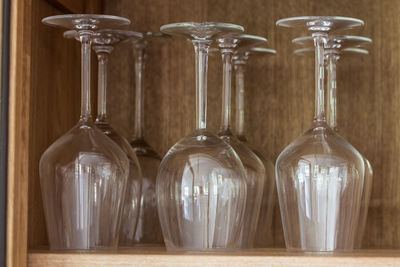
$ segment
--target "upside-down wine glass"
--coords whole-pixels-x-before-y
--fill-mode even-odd
[[[159,166],[161,162],[161,158],[158,154],[147,142],[144,137],[143,131],[144,119],[144,75],[146,55],[146,48],[148,44],[146,37],[167,37],[163,34],[158,32],[146,32],[144,39],[139,40],[133,39],[131,42],[134,48],[135,66],[135,84],[136,88],[135,103],[135,127],[134,137],[131,145],[137,155],[142,172],[142,193],[140,214],[135,237],[135,245],[164,244],[162,233],[157,210],[156,189],[156,179]]]
[[[117,144],[105,135],[94,125],[91,114],[90,93],[90,60],[92,36],[95,30],[126,25],[131,22],[127,19],[114,16],[85,14],[49,16],[41,21],[45,24],[77,30],[78,39],[82,45],[81,76],[82,74],[81,114],[79,123],[68,132],[52,144],[43,154],[40,161],[40,178],[48,236],[51,249],[88,249],[117,248],[118,242],[119,228],[129,169],[129,162],[127,157]]]
[[[327,43],[328,33],[335,30],[362,26],[363,22],[357,19],[340,17],[296,17],[277,21],[277,26],[302,28],[313,32],[312,36],[314,41],[315,49],[315,114],[312,127],[283,150],[277,159],[276,168],[276,180],[286,246],[290,250],[315,251],[326,251],[349,250],[353,249],[360,208],[364,177],[364,163],[363,158],[358,151],[329,127],[325,118],[324,95],[324,47]]]
[[[207,84],[207,70],[208,50],[213,40],[221,34],[240,32],[244,30],[241,26],[225,23],[201,22],[189,22],[163,25],[160,30],[166,34],[182,36],[190,40],[194,46],[196,57],[196,130],[188,136],[182,139],[170,149],[163,159],[158,173],[156,186],[159,216],[165,243],[168,251],[188,251],[207,252],[219,250],[231,250],[237,246],[246,200],[246,175],[243,165],[234,150],[226,143],[215,135],[206,130]]]
[[[118,30],[106,30],[95,33],[93,40],[93,48],[97,55],[98,61],[98,97],[97,116],[95,124],[98,128],[115,142],[126,154],[129,160],[129,174],[127,184],[127,188],[121,221],[119,240],[119,246],[133,246],[140,210],[140,203],[142,187],[142,175],[138,160],[135,153],[127,140],[113,129],[108,121],[106,114],[106,104],[108,64],[108,59],[115,45],[127,39],[132,39],[139,40],[143,38],[142,33],[132,31]]]
[[[122,30],[105,29],[100,30],[93,34],[92,38],[93,50],[96,52],[98,60],[98,95],[97,116],[94,124],[106,135],[110,138],[124,151],[128,158],[129,162],[129,172],[122,216],[121,217],[121,222],[119,240],[119,246],[132,246],[134,239],[140,210],[141,188],[141,172],[138,160],[133,150],[126,139],[120,135],[113,129],[108,121],[106,111],[108,62],[109,57],[115,46],[128,38],[138,40],[143,38],[142,33]],[[69,30],[64,33],[64,37],[69,38],[77,38],[77,33],[73,30]]]
[[[229,34],[217,39],[219,48],[222,56],[223,73],[222,84],[222,106],[220,131],[218,132],[218,136],[232,147],[239,157],[246,171],[247,193],[246,205],[238,244],[238,248],[253,248],[258,219],[262,200],[264,182],[266,174],[264,165],[257,155],[256,155],[245,145],[234,136],[231,129],[231,92],[232,70],[232,60],[234,52],[239,45],[242,48],[268,42],[266,38],[259,36],[244,34]]]
[[[337,91],[336,66],[341,54],[349,53],[365,55],[369,54],[368,50],[357,48],[371,43],[373,41],[369,38],[360,36],[342,35],[330,35],[326,45],[325,56],[325,63],[327,71],[327,97],[328,101],[327,105],[328,123],[331,128],[338,134],[337,121]],[[369,161],[363,156],[365,169],[364,183],[363,187],[359,219],[356,231],[354,248],[361,248],[362,240],[366,223],[373,179],[373,170]],[[309,46],[312,45],[312,36],[295,38],[292,42],[297,44]],[[315,50],[308,48],[304,48],[293,51],[296,54],[301,55]]]
[[[235,71],[236,99],[236,135],[239,140],[248,147],[260,158],[264,165],[266,171],[266,175],[264,183],[263,193],[259,216],[254,244],[255,247],[267,247],[271,245],[272,222],[274,205],[275,183],[275,168],[273,162],[265,156],[253,146],[249,144],[245,134],[245,99],[244,101],[245,93],[245,70],[248,59],[254,56],[276,55],[276,51],[275,50],[262,47],[245,47],[238,49],[233,58],[233,62]]]
[[[338,132],[337,123],[337,91],[336,70],[336,66],[341,54],[348,53],[354,53],[364,55],[368,54],[368,51],[364,49],[354,48],[350,47],[348,48],[342,46],[328,49],[325,54],[327,63],[327,74],[328,104],[328,121],[331,128],[336,132]],[[363,156],[365,168],[364,184],[362,194],[359,221],[356,229],[355,248],[361,248],[363,236],[366,224],[373,180],[373,170],[371,165],[367,158]],[[364,37],[362,38],[358,36],[348,36],[344,41],[345,44],[351,41],[355,43],[359,42],[359,45],[370,43],[372,42],[372,40]]]

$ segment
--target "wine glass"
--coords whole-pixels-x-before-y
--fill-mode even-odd
[[[169,36],[158,32],[145,32],[145,39],[138,40],[134,39],[131,40],[134,50],[135,62],[136,91],[135,102],[135,129],[134,140],[130,143],[135,152],[142,170],[142,189],[141,206],[139,219],[135,237],[135,245],[160,244],[164,243],[160,224],[157,209],[156,192],[155,188],[156,184],[157,171],[161,162],[161,158],[158,154],[146,141],[143,134],[144,106],[144,74],[146,54],[146,48],[148,44],[147,37],[167,37]]]
[[[97,116],[95,124],[100,130],[114,141],[125,153],[129,160],[129,172],[126,193],[121,221],[119,240],[119,246],[133,246],[140,210],[140,204],[142,185],[142,175],[138,160],[135,153],[127,140],[113,129],[109,123],[107,118],[106,111],[107,74],[108,66],[108,59],[115,45],[127,39],[131,39],[139,40],[143,38],[143,34],[138,32],[121,30],[112,30],[107,29],[95,33],[93,40],[93,48],[97,55],[98,61],[98,95]]]
[[[312,127],[283,150],[276,161],[276,181],[286,246],[290,250],[315,251],[326,251],[351,250],[354,245],[356,227],[358,222],[364,178],[364,163],[363,158],[357,150],[328,126],[325,116],[324,97],[324,47],[328,41],[328,32],[346,28],[352,28],[364,25],[361,20],[351,18],[322,16],[324,17],[300,17],[284,19],[277,21],[277,26],[302,28],[311,31],[314,42],[315,50],[315,114]]]
[[[327,107],[328,121],[329,126],[337,133],[338,132],[337,123],[337,91],[336,70],[336,66],[341,54],[349,53],[365,55],[369,55],[368,50],[357,48],[372,43],[370,38],[359,36],[340,35],[336,36],[334,35],[329,37],[328,41],[326,45],[325,57],[327,73],[327,83],[328,103]],[[361,248],[361,245],[367,218],[369,202],[371,193],[373,178],[373,170],[369,161],[363,156],[365,168],[364,172],[365,172],[364,182],[361,202],[359,219],[356,231],[355,243],[354,248]],[[292,42],[303,45],[308,45],[312,44],[312,37],[295,38]],[[311,48],[304,48],[293,51],[296,54],[304,54],[315,50]]]
[[[253,248],[258,219],[263,195],[264,180],[266,179],[265,167],[259,157],[252,152],[249,148],[235,137],[231,130],[231,93],[232,59],[237,47],[243,48],[268,42],[266,38],[258,36],[245,34],[228,34],[217,39],[218,44],[222,57],[223,68],[222,101],[222,114],[220,130],[217,135],[232,147],[239,157],[246,171],[247,193],[246,205],[244,215],[243,224],[241,228],[238,246],[240,248]]]
[[[107,74],[108,66],[108,60],[109,56],[113,50],[115,45],[127,39],[133,39],[138,40],[143,38],[143,34],[138,32],[112,29],[104,29],[98,31],[92,35],[93,50],[96,52],[98,60],[98,94],[97,117],[94,124],[106,135],[110,138],[124,151],[128,158],[129,162],[129,172],[126,193],[121,221],[119,241],[119,246],[133,246],[140,208],[142,178],[141,171],[138,160],[135,153],[126,139],[115,131],[108,122],[106,111]],[[64,37],[69,38],[77,38],[77,33],[74,29],[64,32]]]
[[[158,173],[156,186],[159,216],[165,243],[168,251],[190,251],[205,252],[234,249],[237,245],[246,201],[246,176],[244,168],[235,151],[226,143],[215,135],[206,130],[207,80],[207,71],[208,49],[213,40],[222,34],[240,32],[244,30],[241,26],[225,23],[202,22],[172,23],[160,27],[162,32],[172,35],[182,36],[190,40],[194,46],[196,58],[196,130],[188,136],[182,139],[170,149],[163,159]]]
[[[368,50],[357,48],[347,48],[342,45],[340,48],[330,48],[326,51],[325,55],[327,63],[327,78],[328,106],[328,118],[329,126],[336,132],[338,132],[337,123],[337,91],[336,70],[336,66],[341,54],[348,53],[354,53],[362,55],[368,54]],[[362,194],[360,210],[359,221],[356,227],[355,248],[361,248],[362,240],[366,224],[373,180],[373,170],[371,165],[367,158],[363,156],[365,168],[364,172],[365,172],[363,189]],[[373,42],[368,37],[369,41],[363,41],[360,36],[349,36],[345,39],[344,44],[350,41],[358,46]]]
[[[275,184],[275,168],[273,162],[265,156],[253,146],[249,144],[244,132],[245,126],[245,103],[244,99],[245,95],[245,68],[249,57],[260,56],[275,55],[276,51],[275,50],[262,47],[245,47],[238,49],[233,58],[233,62],[235,71],[236,99],[236,137],[244,144],[251,149],[251,151],[259,157],[265,167],[266,173],[264,184],[261,206],[258,221],[254,246],[257,247],[266,247],[270,245],[271,236],[272,228],[271,230],[274,204]]]
[[[90,93],[90,68],[91,44],[94,31],[103,28],[115,27],[130,24],[129,20],[124,18],[105,15],[74,14],[47,17],[42,20],[44,24],[63,27],[76,30],[78,38],[82,45],[82,53],[81,72],[82,76],[81,115],[78,124],[52,144],[42,155],[39,168],[44,210],[46,220],[48,237],[51,249],[90,249],[117,248],[121,216],[129,169],[129,162],[127,157],[117,144],[105,135],[94,125],[91,114]]]

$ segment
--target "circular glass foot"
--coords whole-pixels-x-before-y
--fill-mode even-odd
[[[69,14],[65,15],[59,15],[47,17],[42,19],[42,23],[46,24],[46,25],[63,27],[65,28],[79,30],[97,30],[101,28],[114,28],[123,26],[128,25],[131,23],[129,19],[117,16],[108,15],[88,14]]]
[[[246,48],[238,49],[234,57],[234,61],[247,60],[250,55],[260,55],[258,56],[267,55],[276,55],[276,50],[262,47],[250,47]]]
[[[339,35],[335,36],[331,34],[328,38],[326,47],[327,49],[332,48],[342,49],[352,47],[357,47],[365,45],[372,43],[372,41],[370,38],[359,36],[343,35]],[[311,36],[304,36],[306,37],[301,37],[293,39],[292,42],[293,43],[300,45],[312,47],[314,44],[314,38]]]
[[[335,52],[340,54],[349,53],[361,54],[368,55],[369,53],[369,51],[365,49],[357,48],[345,48],[339,51],[337,50],[335,50]],[[315,52],[315,49],[310,47],[311,48],[306,48],[298,49],[294,50],[293,54],[301,56],[308,55]],[[324,54],[328,54],[330,50],[326,50]]]
[[[357,48],[346,48],[342,50],[341,53],[352,53],[361,54],[368,55],[369,53],[369,51],[365,49]]]
[[[236,48],[239,49],[246,49],[246,48],[261,44],[267,43],[267,39],[265,37],[253,35],[245,34],[227,34],[218,39],[219,44],[223,44],[226,40],[230,40],[235,42],[236,44],[237,42]]]
[[[166,34],[173,35],[183,36],[188,39],[195,40],[207,40],[215,38],[217,35],[229,33],[239,33],[244,31],[243,27],[238,25],[227,23],[205,22],[185,22],[181,23],[166,24],[160,27],[160,31]]]
[[[338,30],[349,29],[357,27],[360,27],[364,25],[363,21],[359,19],[347,17],[331,16],[305,16],[301,17],[293,17],[281,19],[276,22],[276,25],[282,27],[294,28],[298,28],[307,30],[315,32],[328,32]]]

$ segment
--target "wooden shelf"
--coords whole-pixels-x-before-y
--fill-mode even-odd
[[[113,252],[78,253],[51,252],[44,250],[32,250],[28,255],[28,267],[96,267],[105,266],[109,267],[118,266],[198,266],[277,266],[281,267],[290,266],[358,266],[363,267],[374,266],[400,266],[400,250],[361,250],[348,253],[338,253],[334,254],[326,253],[296,253],[288,252],[283,249],[259,249],[223,254],[184,254],[168,253],[162,248],[136,248],[132,249],[120,250]]]

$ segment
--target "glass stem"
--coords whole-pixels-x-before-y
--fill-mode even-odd
[[[208,51],[211,41],[207,40],[193,40],[192,42],[194,46],[196,57],[196,118],[196,129],[206,129],[207,105],[207,82],[208,60]]]
[[[107,79],[108,59],[109,53],[104,51],[101,51],[97,53],[98,61],[98,99],[97,116],[96,121],[98,122],[102,122],[106,121],[106,105],[107,83]]]
[[[221,49],[223,65],[223,74],[222,97],[222,108],[221,127],[221,131],[230,131],[231,115],[231,87],[232,65],[232,61],[233,49],[223,48],[225,49]]]
[[[91,59],[91,39],[92,31],[81,31],[77,34],[79,34],[79,39],[81,43],[81,110],[80,121],[89,121],[92,119],[91,114],[90,89],[90,83],[91,63],[90,65]]]
[[[328,119],[328,123],[331,128],[336,131],[337,129],[337,87],[336,72],[336,68],[337,62],[339,58],[337,55],[332,53],[327,56],[327,70],[327,86],[328,84],[327,92],[329,100],[328,103],[327,109]]]
[[[146,45],[145,42],[134,43],[135,70],[136,87],[135,104],[135,139],[143,139],[143,129],[144,111],[143,113],[144,105],[144,97],[143,90],[144,80],[145,56],[145,49]]]
[[[322,33],[315,33],[313,34],[315,49],[315,111],[314,122],[322,122],[326,121],[325,115],[324,100],[324,70],[325,72],[324,65],[324,44],[326,40],[326,34]]]
[[[245,107],[244,98],[245,91],[244,84],[245,61],[241,62],[235,63],[235,73],[236,95],[236,126],[237,136],[239,137],[243,137],[244,135],[244,125],[245,117],[244,119],[245,114],[244,105]]]

